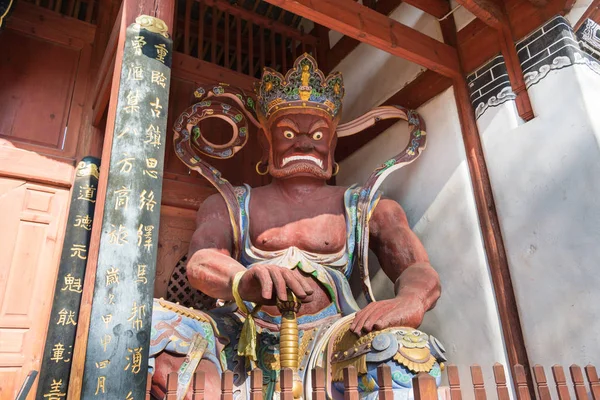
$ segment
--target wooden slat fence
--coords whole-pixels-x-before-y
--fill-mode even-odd
[[[554,388],[557,396],[550,394],[554,391],[549,385],[544,367],[537,365],[532,370],[537,391],[536,398],[540,400],[550,399],[571,400],[570,385],[575,396],[575,400],[600,400],[600,383],[596,368],[591,365],[585,366],[585,378],[581,367],[574,365],[569,366],[569,380],[562,366],[556,365],[551,367]],[[490,393],[485,387],[482,368],[478,365],[470,366],[470,388],[462,387],[457,365],[449,365],[446,370],[448,381],[448,400],[462,400],[466,390],[472,390],[475,400],[486,400]],[[439,400],[434,378],[425,373],[420,373],[413,379],[414,395],[415,400]],[[507,374],[503,365],[497,363],[492,367],[495,383],[495,397],[499,400],[510,400],[512,396],[508,387]],[[384,400],[393,400],[391,372],[389,366],[383,365],[377,369],[377,381],[379,388],[379,399]],[[355,400],[359,399],[357,374],[355,368],[351,366],[344,370],[344,400]],[[513,371],[516,400],[532,400],[527,386],[525,369],[520,365],[516,365]],[[312,383],[312,395],[314,400],[326,400],[325,375],[323,368],[316,368],[311,371]],[[262,384],[263,374],[259,368],[250,372],[250,400],[263,400]],[[293,372],[287,368],[281,371],[281,400],[292,400]],[[233,400],[233,373],[227,370],[223,375],[221,386],[221,400]],[[204,400],[204,374],[200,372],[195,374],[190,390],[193,400]],[[167,383],[166,400],[176,400],[177,373],[173,372],[168,377]],[[150,384],[147,385],[146,400],[150,399]],[[147,379],[150,383],[150,374]]]
[[[175,50],[196,58],[254,77],[259,77],[263,67],[268,66],[279,71],[285,71],[291,66],[297,55],[305,51],[316,57],[318,38],[277,20],[267,17],[225,0],[185,0],[185,6],[177,9],[177,23],[173,29],[174,45]]]

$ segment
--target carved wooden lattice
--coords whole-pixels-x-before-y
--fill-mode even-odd
[[[187,307],[192,307],[199,310],[207,311],[213,309],[216,305],[216,300],[191,286],[187,278],[186,272],[187,256],[185,256],[180,259],[171,276],[168,285],[166,298],[168,301],[175,302]]]

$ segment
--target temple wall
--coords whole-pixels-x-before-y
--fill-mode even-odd
[[[503,88],[499,78],[503,60],[498,58],[494,79],[483,78],[490,69],[487,65],[476,72],[477,78],[472,80],[480,96],[489,87],[497,87],[473,102],[478,109],[478,123],[505,243],[530,363],[547,365],[597,362],[600,351],[600,320],[597,263],[600,256],[600,212],[600,116],[597,111],[600,100],[600,63],[582,51],[567,21],[558,16],[517,45],[536,118],[524,124],[518,117],[510,88]],[[485,84],[476,79],[489,80]]]
[[[448,360],[459,365],[464,376],[469,376],[468,366],[475,363],[490,366],[496,362],[506,363],[499,319],[495,303],[495,299],[486,261],[453,92],[449,90],[417,109],[426,121],[428,140],[427,148],[419,160],[390,176],[381,187],[385,195],[398,201],[406,211],[410,226],[422,241],[428,252],[432,264],[440,274],[443,288],[441,298],[435,308],[427,313],[422,329],[442,340],[446,347]],[[407,123],[399,122],[342,162],[337,183],[343,185],[364,182],[370,173],[380,164],[403,149],[407,142],[408,134]],[[376,296],[380,299],[393,297],[393,287],[372,254],[370,265],[372,282]],[[483,370],[488,384],[493,382],[491,367]],[[355,280],[353,287],[360,293],[360,284]],[[364,297],[360,294],[358,302],[364,304]],[[389,71],[387,79],[394,75],[395,71]]]

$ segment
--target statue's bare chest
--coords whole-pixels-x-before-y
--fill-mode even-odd
[[[343,201],[343,191],[338,191],[299,203],[295,203],[274,194],[270,195],[264,192],[260,193],[253,191],[249,207],[250,225],[250,238],[254,246],[266,251],[279,250],[294,246],[306,251],[321,253],[330,253],[337,252],[343,249],[346,241],[346,225]]]

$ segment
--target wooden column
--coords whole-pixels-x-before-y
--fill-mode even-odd
[[[520,364],[529,372],[529,362],[527,354],[511,276],[490,180],[473,107],[471,103],[469,91],[463,73],[459,77],[453,79],[454,92],[465,149],[482,235],[498,308],[509,365],[515,365]],[[454,17],[450,16],[446,20],[442,21],[441,26],[445,43],[455,46],[457,42]],[[536,397],[531,376],[527,373],[527,382],[531,397]],[[463,61],[459,53],[459,58],[462,66]],[[514,371],[510,370],[514,380]]]
[[[90,318],[92,311],[92,303],[99,263],[101,242],[108,243],[108,239],[104,240],[109,231],[104,229],[105,223],[109,221],[107,211],[115,207],[114,191],[107,190],[111,170],[121,169],[125,163],[118,164],[113,157],[113,141],[123,134],[117,116],[118,108],[127,106],[127,97],[118,96],[124,79],[136,77],[137,72],[128,70],[131,65],[124,61],[127,27],[143,14],[161,19],[169,30],[173,28],[174,0],[157,2],[145,0],[138,1],[124,0],[121,17],[106,129],[102,154],[102,164],[97,197],[95,217],[96,223],[93,227],[84,287],[73,360],[68,399],[81,399],[88,338],[88,332],[95,331],[96,325],[90,330]],[[167,54],[164,59],[169,63],[172,51],[169,39],[160,40],[155,37],[159,34],[154,34],[144,31],[143,37],[148,49],[144,48],[141,57],[153,57],[151,70],[142,70],[142,77],[145,73],[148,84],[158,85],[152,82],[152,69],[161,72],[167,78],[164,82],[165,86],[151,92],[140,91],[138,101],[140,113],[151,113],[152,106],[148,104],[151,95],[159,95],[161,116],[166,116],[168,110],[168,92],[170,80],[170,69],[155,59],[159,51],[155,46],[163,44]],[[166,117],[164,123],[158,125],[162,135],[160,148],[153,157],[148,152],[148,158],[155,158],[157,162],[154,168],[149,168],[145,157],[141,160],[136,158],[135,170],[141,172],[145,179],[151,175],[144,175],[145,170],[152,174],[151,170],[156,170],[158,183],[154,189],[156,205],[154,213],[157,219],[160,212],[160,197],[162,181],[162,158],[164,154],[164,134],[166,130]],[[136,398],[143,398],[145,390],[146,372],[140,365],[140,371],[134,379],[124,379],[124,385],[115,398],[126,398],[130,390]],[[147,268],[148,285],[139,289],[141,295],[147,297],[138,306],[146,305],[145,326],[149,326],[152,309],[148,302],[152,297],[154,273]],[[114,352],[115,370],[128,355],[132,360],[133,350],[130,354],[126,347]],[[121,268],[130,276],[138,271],[137,264],[129,262]],[[137,132],[138,147],[147,146],[146,130]],[[115,329],[121,333],[131,332],[132,321],[126,321],[130,325]],[[135,232],[129,233],[132,244],[137,245],[137,233],[138,225]],[[132,204],[138,207],[141,193],[137,193],[137,198],[132,197]],[[112,398],[109,394],[110,380],[105,380],[106,396]],[[100,368],[104,363],[89,362],[91,368]],[[121,374],[131,373],[131,367],[125,371],[125,364],[120,366]],[[148,268],[155,263],[156,253],[149,258]],[[149,337],[145,332],[137,338],[148,341]],[[155,239],[157,245],[158,224],[154,224]],[[144,364],[147,364],[147,355],[143,354]],[[132,388],[120,395],[130,384]],[[113,388],[117,387],[120,382],[114,381]],[[122,346],[129,344],[123,339]],[[147,352],[147,344],[142,351]],[[133,95],[128,98],[133,102]],[[100,317],[100,324],[105,324]],[[130,40],[128,46],[134,45]],[[114,153],[115,157],[123,155]],[[155,104],[156,96],[152,100]],[[101,343],[93,343],[97,346]]]

